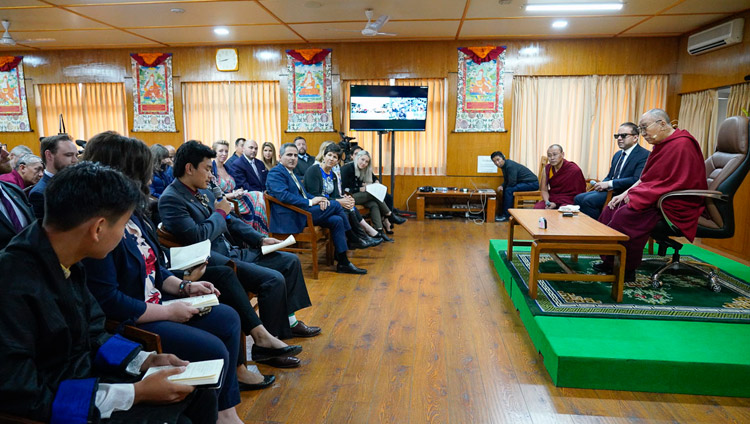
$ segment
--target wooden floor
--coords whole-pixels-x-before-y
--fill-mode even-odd
[[[300,320],[323,327],[323,335],[310,339],[294,339],[305,348],[300,357],[304,365],[291,371],[260,366],[261,372],[277,374],[277,383],[265,391],[244,393],[238,414],[248,423],[606,423],[635,422],[684,423],[750,423],[750,399],[558,388],[554,386],[488,259],[488,239],[507,237],[507,224],[479,224],[458,220],[410,221],[396,228],[395,243],[354,252],[352,262],[370,271],[365,277],[332,274],[324,264],[319,280],[306,280],[314,306],[298,313]],[[309,261],[305,273],[310,275]]]

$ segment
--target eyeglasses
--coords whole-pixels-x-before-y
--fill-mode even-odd
[[[628,136],[637,136],[637,134],[625,133],[617,133],[613,134],[614,139],[625,138]]]
[[[651,127],[652,125],[657,123],[659,122],[663,122],[662,120],[658,120],[646,125],[639,125],[638,129],[639,128],[641,133],[645,133],[647,129]]]

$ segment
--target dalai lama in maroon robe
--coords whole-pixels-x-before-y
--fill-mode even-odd
[[[631,188],[619,195],[614,197],[598,220],[629,236],[629,241],[623,243],[627,249],[626,268],[626,281],[635,281],[635,270],[641,263],[643,250],[651,232],[663,216],[657,208],[657,202],[662,195],[676,190],[697,189],[707,190],[707,181],[703,156],[699,145],[695,138],[686,130],[673,129],[670,124],[670,118],[663,109],[652,109],[641,117],[639,124],[640,131],[646,141],[654,146],[639,180]],[[662,207],[669,220],[692,242],[695,237],[698,219],[705,208],[701,197],[671,197],[663,202]],[[601,271],[611,269],[613,258],[609,256],[603,256],[604,262],[594,268]]]
[[[574,162],[570,162],[564,159],[564,153],[562,147],[557,144],[553,144],[548,148],[547,155],[549,162],[545,167],[544,171],[544,175],[540,185],[541,193],[543,200],[535,204],[535,209],[555,209],[565,205],[573,205],[575,196],[586,191],[586,186],[585,179],[581,170]]]

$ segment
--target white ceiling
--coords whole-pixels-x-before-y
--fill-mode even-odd
[[[151,47],[234,44],[303,43],[375,40],[449,40],[499,38],[541,38],[663,36],[680,35],[750,8],[749,0],[626,0],[623,9],[615,13],[537,14],[524,12],[525,0],[350,0],[7,0],[0,0],[0,18],[11,21],[11,34],[19,44],[15,46],[0,45],[1,50],[71,49],[100,47]],[[380,30],[399,34],[394,37],[364,37],[359,32],[367,22],[363,11],[373,7],[375,16],[387,13],[392,19]],[[568,20],[568,26],[563,30],[552,29],[551,23],[560,18]],[[220,36],[213,33],[214,26],[227,26],[230,35]],[[183,8],[185,13],[171,13],[172,8]]]

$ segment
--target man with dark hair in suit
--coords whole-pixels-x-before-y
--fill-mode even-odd
[[[227,170],[230,170],[235,161],[243,156],[244,145],[247,139],[244,138],[237,138],[235,142],[235,153],[228,159],[224,165],[227,167]]]
[[[184,422],[183,416],[194,422],[217,422],[216,396],[209,390],[194,391],[193,387],[169,382],[168,377],[181,372],[187,363],[174,355],[143,352],[140,345],[121,336],[108,334],[104,328],[105,316],[86,286],[86,276],[79,261],[86,257],[103,258],[121,241],[125,225],[140,197],[135,184],[117,171],[92,163],[84,163],[64,170],[49,185],[46,201],[48,213],[43,222],[37,220],[16,236],[0,254],[0,273],[3,277],[3,295],[0,299],[0,399],[0,412],[53,423],[81,423],[106,421],[112,423],[155,422]],[[177,365],[137,382],[137,376],[152,366]]]
[[[47,185],[54,175],[66,167],[78,162],[78,151],[74,142],[70,136],[66,134],[57,135],[43,138],[41,142],[41,152],[40,156],[45,166],[44,175],[29,193],[29,200],[32,205],[35,216],[40,219],[44,217],[44,193]]]
[[[260,246],[276,244],[279,240],[265,236],[231,214],[233,207],[226,198],[216,199],[211,191],[206,189],[212,177],[212,160],[216,155],[212,149],[196,141],[188,141],[177,150],[174,169],[175,181],[166,188],[159,200],[159,210],[164,229],[172,234],[182,244],[193,244],[207,239],[211,240],[212,250],[209,265],[226,265],[230,260],[236,264],[239,279],[246,291],[258,294],[261,319],[268,332],[281,339],[296,337],[311,337],[320,334],[320,328],[309,326],[296,319],[295,312],[311,305],[298,256],[290,253],[279,251],[263,255],[260,250]],[[299,365],[299,359],[289,356],[288,361],[298,361],[294,364],[279,365],[287,367]],[[238,248],[236,242],[248,244],[250,248]]]
[[[265,188],[268,171],[262,161],[257,159],[258,145],[256,141],[251,139],[246,141],[244,145],[244,153],[238,160],[234,161],[233,165],[227,169],[235,180],[236,187],[244,189],[248,191],[258,191],[263,192]]]
[[[315,158],[307,153],[307,147],[306,140],[302,136],[297,136],[293,142],[296,147],[298,155],[297,162],[294,172],[300,182],[304,182],[304,176],[308,168],[315,163]]]
[[[286,143],[281,146],[279,164],[270,170],[267,179],[267,189],[270,194],[283,202],[311,212],[314,224],[330,229],[335,249],[337,264],[336,271],[341,273],[366,274],[367,270],[357,267],[348,260],[347,253],[348,249],[346,232],[351,229],[346,212],[339,202],[320,196],[315,197],[306,192],[295,174],[298,158],[297,148],[295,144]],[[270,220],[271,232],[286,234],[294,234],[302,232],[307,224],[304,215],[272,203],[270,212],[274,218]]]
[[[613,157],[609,172],[603,180],[595,184],[593,190],[577,195],[574,200],[575,204],[580,206],[582,212],[596,220],[600,215],[609,191],[613,191],[613,195],[618,195],[629,188],[639,179],[649,155],[649,151],[638,145],[639,135],[638,126],[630,121],[621,125],[614,137],[620,149]]]
[[[0,249],[3,249],[15,235],[22,231],[25,227],[35,219],[30,205],[27,200],[22,190],[16,185],[8,182],[0,181]],[[7,151],[4,144],[0,150],[0,174],[7,174],[10,170],[10,156]]]

